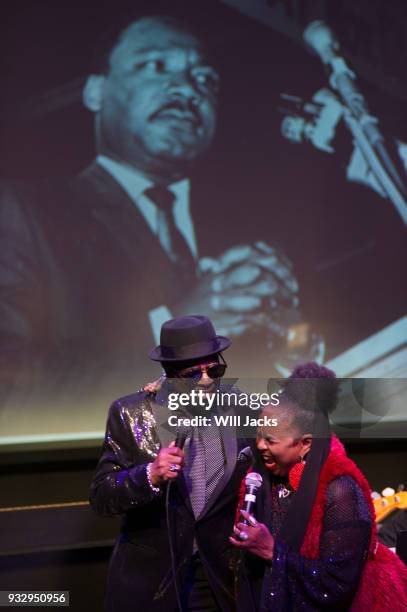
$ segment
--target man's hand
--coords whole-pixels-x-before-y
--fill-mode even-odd
[[[176,442],[171,442],[170,446],[166,448],[162,448],[159,452],[155,460],[151,465],[150,474],[152,484],[156,487],[166,481],[173,480],[177,478],[184,464],[184,451],[174,446]]]
[[[239,522],[234,528],[234,532],[238,538],[229,537],[230,542],[237,547],[248,550],[251,553],[268,561],[272,561],[274,549],[274,539],[266,525],[257,521],[254,517],[244,510],[241,510],[241,515],[249,522],[249,526]]]
[[[304,322],[299,308],[298,283],[294,275],[291,262],[282,253],[261,240],[252,245],[244,244],[229,249],[216,259],[204,258],[200,260],[201,276],[195,289],[176,309],[176,314],[187,312],[201,312],[210,317],[218,333],[234,339],[242,337],[247,333],[258,333],[264,337],[265,348],[272,357],[274,367],[284,376],[300,361],[323,360],[325,346],[322,337],[313,330],[308,323]]]
[[[281,310],[296,310],[298,303],[298,284],[293,274],[291,263],[284,255],[263,242],[258,242],[253,245],[239,245],[228,250],[217,259],[205,258],[201,260],[200,265],[202,276],[196,289],[181,306],[180,311],[201,311],[210,316],[219,334],[237,337],[250,330],[261,329],[270,329],[274,333],[283,336],[286,331],[285,321],[282,325],[277,319],[282,319],[278,315]]]

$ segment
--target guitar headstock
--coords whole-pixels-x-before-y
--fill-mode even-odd
[[[393,489],[387,488],[382,491],[382,495],[372,493],[373,502],[376,515],[376,523],[379,523],[383,520],[396,509],[407,509],[407,491],[404,491],[404,486],[400,486],[397,492]]]

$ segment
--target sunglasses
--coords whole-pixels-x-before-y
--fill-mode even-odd
[[[207,365],[202,364],[192,368],[182,371],[176,373],[176,377],[186,379],[193,381],[199,381],[202,376],[204,372],[212,379],[217,379],[223,377],[225,373],[227,365],[223,358],[223,363],[215,363]]]

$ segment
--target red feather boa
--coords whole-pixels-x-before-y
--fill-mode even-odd
[[[319,545],[322,528],[326,502],[327,489],[330,482],[338,476],[347,475],[353,478],[362,489],[371,514],[373,524],[368,558],[364,567],[357,592],[351,608],[352,612],[405,612],[407,608],[407,568],[404,564],[394,553],[378,542],[374,508],[371,496],[371,490],[365,477],[353,461],[348,458],[342,444],[336,436],[332,436],[330,453],[321,471],[315,500],[300,553],[306,558],[319,559]],[[236,515],[237,521],[244,499],[245,487],[243,479],[240,490],[238,507]],[[299,484],[298,473],[296,478],[289,478],[292,485]]]

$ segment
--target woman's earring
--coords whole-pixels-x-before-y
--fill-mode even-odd
[[[294,465],[289,472],[289,481],[292,487],[295,491],[298,489],[302,475],[303,471],[304,471],[305,465],[304,457],[300,456],[297,461]]]

